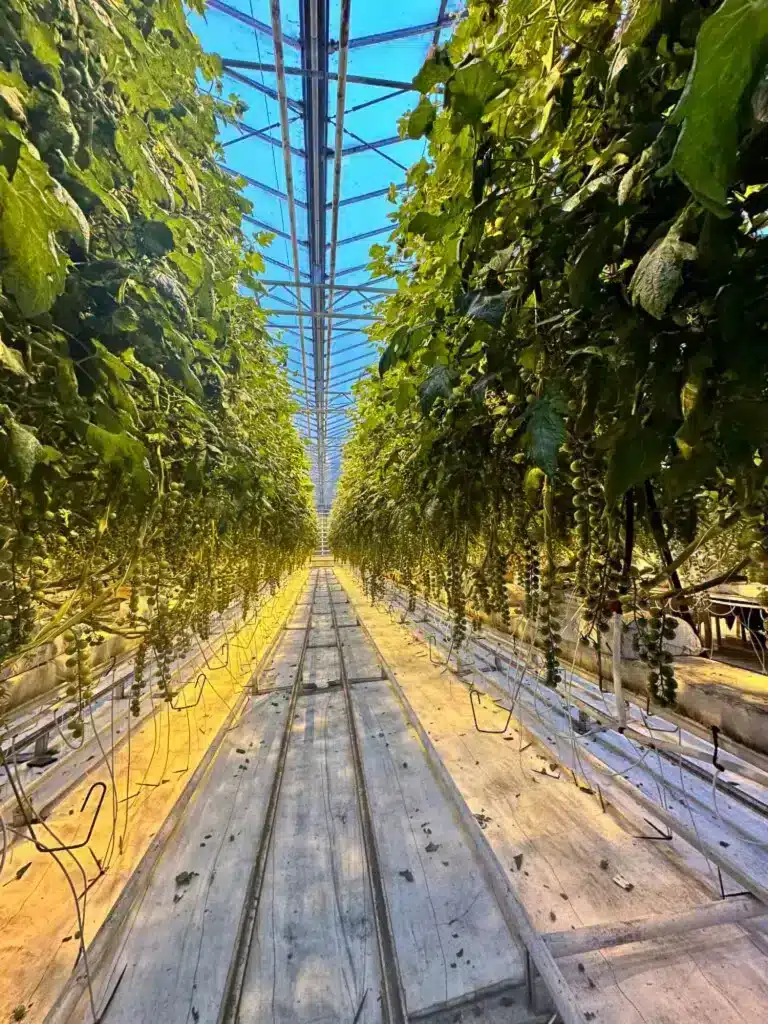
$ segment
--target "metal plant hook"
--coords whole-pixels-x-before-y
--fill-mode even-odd
[[[202,697],[204,685],[209,681],[205,672],[200,672],[194,684],[195,688],[199,688],[196,701],[182,705],[175,705],[173,696],[170,700],[171,709],[175,711],[184,711],[195,707],[199,704]],[[180,693],[183,687],[176,694]]]
[[[482,694],[472,683],[469,689],[469,695],[473,718],[476,731],[489,734],[504,734],[508,729],[513,713],[513,707],[510,707],[507,719],[505,723],[501,729],[492,729],[482,728],[479,726],[476,714],[474,697],[477,697],[477,703],[480,707]],[[499,707],[498,701],[493,702]]]
[[[84,812],[89,802],[92,793],[97,789],[101,791],[92,821],[85,839],[78,843],[49,847],[43,844],[38,840],[31,823],[27,826],[38,850],[45,853],[64,852],[70,852],[84,847],[89,844],[107,792],[107,785],[102,781],[97,781],[92,784],[85,797],[79,813]]]
[[[226,649],[226,661],[222,660],[221,653],[215,652],[212,656],[219,659],[221,663],[219,667],[222,668],[227,668],[229,663],[229,651],[230,645],[228,640],[225,640],[223,645]],[[200,650],[207,669],[211,672],[214,668],[209,661],[202,644],[200,644]]]

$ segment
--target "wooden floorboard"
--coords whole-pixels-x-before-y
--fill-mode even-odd
[[[377,844],[407,1008],[410,1014],[510,979],[523,980],[523,962],[520,947],[511,936],[476,859],[471,840],[465,834],[446,795],[429,767],[423,748],[388,680],[354,686],[352,693]]]
[[[313,1024],[352,1021],[359,1009],[358,1024],[377,1024],[381,1019],[377,946],[342,693],[338,690],[300,698],[287,760],[255,938],[245,980],[240,1018],[244,1022],[270,1022],[274,1024]]]
[[[164,1024],[215,1023],[231,957],[248,876],[259,837],[288,706],[283,694],[261,699],[228,736],[185,816],[184,826],[174,834],[155,871],[150,887],[133,913],[119,955],[100,990],[104,1002],[124,972],[102,1024],[134,1024],[160,1020]]]

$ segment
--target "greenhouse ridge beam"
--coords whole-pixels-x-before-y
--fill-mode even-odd
[[[341,195],[341,181],[347,72],[349,40],[349,25],[351,9],[351,0],[341,0],[338,85],[336,108],[337,112],[334,146],[333,191],[331,207],[331,234],[329,268],[329,279],[330,283],[329,298],[330,311],[334,309],[337,247],[339,243],[338,233],[339,225],[339,206]],[[327,407],[327,392],[330,386],[333,328],[332,320],[336,315],[331,311],[328,315],[328,323],[325,359],[324,397],[326,408],[323,419],[323,436],[327,431],[328,412]],[[321,493],[322,504],[328,504],[326,495]]]
[[[288,204],[296,293],[300,300],[300,278],[299,245],[297,231],[292,169],[287,95],[285,81],[282,69],[284,63],[280,0],[270,0],[270,8],[275,59],[278,70],[278,89],[282,140],[283,144],[284,166]],[[308,380],[303,319],[304,314],[300,306],[298,312],[303,377],[306,403],[309,399]],[[310,430],[310,412],[305,406],[307,430]]]

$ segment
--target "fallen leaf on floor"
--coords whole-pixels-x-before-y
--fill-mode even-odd
[[[408,882],[414,882],[414,877],[410,869],[406,869],[399,872],[399,875],[404,878]]]
[[[430,842],[425,848],[426,853],[432,853],[437,851],[440,847],[440,844],[436,844],[430,841]]]

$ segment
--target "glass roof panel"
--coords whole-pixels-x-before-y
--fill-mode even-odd
[[[247,107],[237,125],[219,124],[223,166],[244,179],[243,191],[254,207],[242,226],[250,238],[272,230],[275,239],[265,251],[265,294],[255,297],[266,312],[267,329],[284,348],[289,376],[300,406],[296,423],[309,441],[318,508],[327,509],[333,497],[346,418],[341,412],[351,406],[353,381],[377,362],[377,347],[365,334],[380,295],[363,291],[331,291],[332,278],[338,286],[370,287],[369,252],[372,244],[390,245],[392,205],[387,194],[391,183],[402,188],[408,167],[426,153],[423,141],[399,140],[398,121],[417,102],[410,83],[437,39],[445,40],[450,27],[438,29],[438,18],[459,12],[462,0],[390,0],[385,4],[351,0],[347,73],[352,78],[344,83],[343,152],[339,158],[340,182],[337,178],[336,134],[341,0],[279,0],[285,74],[278,75],[270,0],[209,0],[205,16],[188,15],[206,50],[218,53],[224,63],[223,97],[235,97]],[[281,92],[285,98],[287,123],[281,127]],[[297,271],[301,280],[301,315],[295,285]],[[305,344],[306,386],[301,351],[302,330]],[[284,130],[290,143],[287,156],[281,148]],[[309,25],[317,25],[316,39],[307,38]],[[373,287],[392,288],[391,282],[378,280]],[[292,240],[291,200],[297,237]],[[298,267],[294,266],[294,241],[298,250]],[[330,324],[330,367],[327,361]]]

